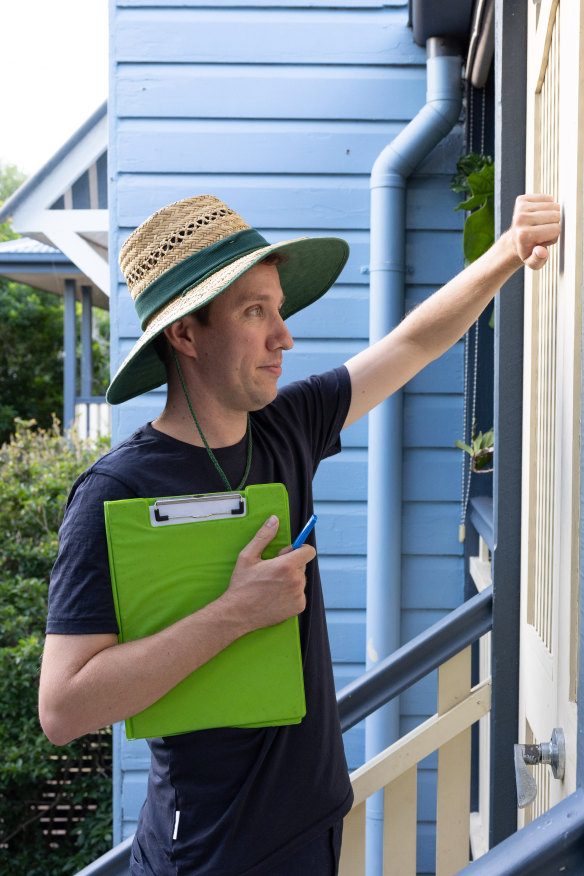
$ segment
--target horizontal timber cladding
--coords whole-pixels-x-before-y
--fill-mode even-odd
[[[234,64],[248,64],[255,67],[267,64],[336,65],[344,64],[374,66],[382,64],[402,65],[423,64],[425,59],[423,50],[414,44],[409,31],[404,28],[405,17],[403,8],[353,9],[285,9],[282,3],[267,11],[250,8],[241,10],[214,8],[201,9],[191,8],[119,10],[113,36],[113,49],[117,63],[171,64],[196,65],[215,62],[227,68]]]
[[[419,502],[429,502],[447,500],[456,502],[459,498],[460,462],[460,453],[454,448],[425,449],[404,448],[404,501]],[[343,454],[324,461],[320,466],[315,479],[315,494],[325,501],[367,501],[367,458],[365,449],[346,449]]]
[[[217,192],[219,197],[243,215],[247,222],[262,231],[269,240],[287,239],[286,232],[296,237],[308,233],[322,234],[333,233],[347,237],[350,245],[352,234],[356,235],[355,243],[364,244],[362,266],[369,263],[369,176],[362,174],[278,174],[262,175],[258,173],[190,174],[170,173],[164,174],[123,174],[118,182],[119,223],[129,231],[146,218],[162,202],[172,202],[190,194]],[[460,221],[453,209],[457,202],[453,195],[442,197],[449,177],[420,177],[409,186],[406,218],[409,231],[435,234],[434,222],[444,235],[453,235],[451,240],[445,239],[444,256],[436,266],[436,274],[427,274],[429,283],[441,282],[439,270],[446,259],[448,265],[447,280],[453,263],[458,267],[460,260],[458,247]],[[439,246],[430,244],[431,237],[424,244],[433,259],[439,256]],[[421,266],[408,263],[408,282],[425,282],[409,274],[409,269],[419,270]],[[432,210],[434,199],[437,206]],[[347,282],[343,273],[341,280]]]
[[[408,0],[216,0],[183,0],[180,5],[160,0],[112,0],[112,45],[110,174],[113,178],[111,250],[117,252],[132,229],[162,205],[197,193],[212,193],[223,199],[271,242],[302,236],[340,236],[348,240],[352,252],[338,284],[325,298],[288,321],[296,346],[285,358],[283,383],[339,364],[365,347],[368,341],[370,173],[378,153],[399,134],[424,104],[426,88],[425,51],[413,43],[408,20]],[[463,352],[461,343],[407,385],[404,394],[404,502],[402,594],[404,636],[420,631],[461,601],[463,562],[458,536],[461,457],[453,446],[461,431]],[[315,481],[318,545],[337,690],[364,670],[367,530],[367,419],[343,432],[344,453],[323,462]],[[449,279],[462,267],[461,214],[453,212],[458,199],[448,188],[462,145],[459,127],[431,152],[407,184],[406,313]],[[119,752],[118,839],[133,831],[144,792],[148,756],[142,743],[122,743]],[[112,257],[113,318],[112,367],[117,368],[141,332],[121,274]],[[114,435],[117,441],[158,413],[165,401],[163,387],[114,411]],[[401,722],[408,729],[435,710],[435,684],[429,679],[405,699]],[[417,852],[422,873],[434,838],[433,812],[421,810]],[[345,736],[349,767],[358,767],[364,755],[364,726],[360,723]],[[420,796],[435,779],[431,759],[420,772]]]
[[[161,104],[160,120],[181,118],[182,106],[192,119],[207,118],[262,120],[266,119],[351,120],[375,121],[387,117],[407,122],[411,106],[417,112],[425,101],[425,78],[423,70],[402,68],[372,71],[362,67],[318,68],[296,66],[251,68],[240,65],[224,68],[211,65],[192,68],[179,66],[163,66],[155,77],[142,65],[127,65],[120,69],[120,116],[127,118],[147,116],[149,103],[155,100]],[[343,91],[343,101],[340,105],[332,99],[336,90]]]
[[[192,185],[196,185],[196,175],[218,174],[225,182],[225,174],[300,175],[319,175],[325,177],[343,175],[364,176],[368,187],[371,168],[380,151],[404,129],[404,123],[397,123],[340,121],[280,120],[274,121],[238,119],[227,122],[212,120],[178,120],[173,118],[160,120],[127,119],[121,120],[118,141],[119,169],[125,173],[154,174],[159,172],[159,154],[164,150],[169,174],[191,174]],[[446,227],[458,229],[461,219],[452,212],[444,195],[445,184],[451,175],[443,173],[448,147],[456,149],[459,142],[458,135],[450,135],[424,162],[418,175],[412,178],[408,187],[408,227],[421,224],[415,216],[425,206],[428,223],[432,221],[431,202],[416,194],[420,189],[424,193],[433,188],[442,197],[435,206],[444,213]],[[145,152],[142,143],[146,135],[152,148]],[[302,138],[302,149],[298,148],[298,138]],[[456,199],[450,194],[452,207]]]

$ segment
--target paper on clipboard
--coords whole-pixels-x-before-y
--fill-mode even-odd
[[[244,516],[246,512],[246,498],[238,492],[199,495],[158,499],[149,507],[150,521],[153,526],[170,525],[186,522],[191,522],[207,520],[230,519],[236,516]]]

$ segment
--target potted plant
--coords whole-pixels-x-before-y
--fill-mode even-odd
[[[469,454],[471,458],[471,471],[485,473],[493,471],[492,464],[494,449],[494,431],[492,428],[484,433],[481,431],[476,435],[473,427],[471,442],[471,446],[460,440],[455,440],[455,446]]]

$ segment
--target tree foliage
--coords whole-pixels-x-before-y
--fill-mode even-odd
[[[33,419],[42,427],[50,426],[53,414],[60,415],[63,409],[63,308],[61,299],[53,295],[0,279],[0,443],[7,441],[14,428],[14,418]]]
[[[0,206],[26,179],[26,174],[15,165],[11,164],[4,164],[0,162]],[[0,241],[12,239],[17,236],[13,231],[9,222],[0,224]]]
[[[67,441],[56,423],[48,430],[34,428],[34,423],[18,421],[14,438],[0,449],[0,672],[0,752],[0,844],[3,856],[10,860],[10,872],[32,876],[64,876],[80,869],[111,847],[111,734],[110,730],[84,737],[57,749],[43,735],[37,716],[38,679],[45,625],[49,573],[57,553],[57,536],[71,482],[106,448],[103,442],[81,443],[72,434]]]

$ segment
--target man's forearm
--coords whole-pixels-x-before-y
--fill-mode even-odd
[[[118,644],[116,636],[48,636],[45,645],[39,704],[41,722],[48,737],[56,744],[64,744],[79,736],[136,714],[159,699],[176,685],[247,631],[235,612],[227,613],[222,602],[218,600],[154,635],[131,642]],[[96,652],[87,659],[92,642]]]
[[[420,348],[418,355],[421,367],[440,356],[462,337],[487,306],[504,283],[523,265],[511,241],[511,233],[507,230],[489,250],[409,314],[395,332],[403,333],[408,342]]]
[[[504,283],[522,263],[510,243],[507,231],[487,253],[473,263],[409,314],[392,332],[345,363],[351,376],[352,400],[345,427],[365,414],[406,383],[427,365],[448,350],[470,327]]]

